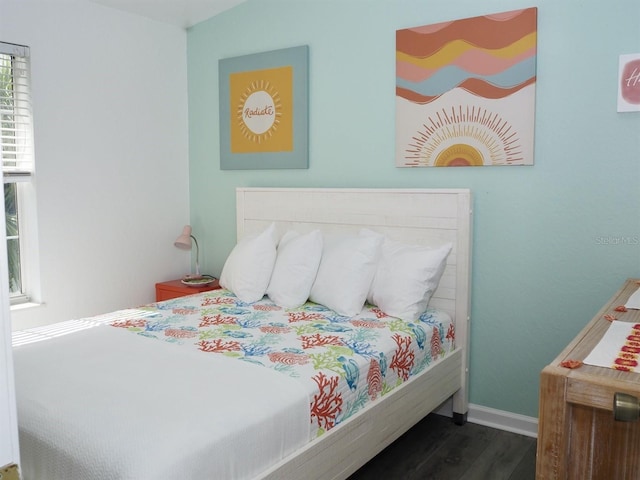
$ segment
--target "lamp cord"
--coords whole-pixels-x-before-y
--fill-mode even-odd
[[[190,236],[193,240],[195,242],[196,248],[196,271],[196,275],[200,275],[199,260],[199,247],[198,243],[196,239],[193,235],[190,235]]]

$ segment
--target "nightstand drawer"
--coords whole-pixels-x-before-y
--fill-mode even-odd
[[[215,279],[210,285],[204,286],[190,286],[184,285],[179,279],[165,282],[156,283],[155,287],[156,289],[156,300],[157,302],[194,294],[213,290],[220,289],[219,280]]]

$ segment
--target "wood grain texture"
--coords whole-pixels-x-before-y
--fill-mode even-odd
[[[622,423],[613,419],[613,396],[617,391],[640,397],[640,374],[587,365],[574,369],[563,368],[559,365],[566,360],[583,360],[603,337],[610,325],[604,315],[614,315],[618,321],[638,323],[640,319],[640,310],[616,311],[616,307],[625,304],[627,300],[640,286],[637,279],[628,279],[619,290],[551,364],[541,372],[539,424],[536,467],[538,480],[549,479],[602,479],[631,480],[640,478],[640,422]]]
[[[557,367],[550,366],[544,369],[540,380],[540,397],[537,450],[537,465],[538,479],[558,479],[567,478],[567,457],[565,453],[567,449],[569,433],[565,427],[568,423],[568,406],[563,395],[558,393],[564,391],[565,380],[564,375],[566,369],[561,370]]]

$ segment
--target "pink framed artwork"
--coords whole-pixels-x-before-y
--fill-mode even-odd
[[[396,33],[396,167],[517,165],[533,165],[537,44],[537,7],[399,30]]]
[[[618,92],[618,112],[629,112],[640,111],[640,54],[619,55]]]

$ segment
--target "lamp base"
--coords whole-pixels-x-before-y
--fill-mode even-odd
[[[207,286],[217,281],[217,278],[213,276],[205,274],[202,275],[198,274],[187,274],[182,278],[181,283],[188,286],[197,287],[202,287]]]
[[[199,280],[205,277],[202,276],[204,275],[196,274],[187,274],[183,276],[182,280],[185,281],[190,281]]]

